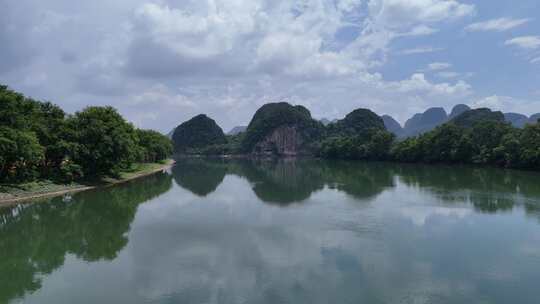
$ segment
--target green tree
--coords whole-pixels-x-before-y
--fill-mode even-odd
[[[471,136],[472,152],[473,155],[472,160],[473,163],[484,164],[496,164],[505,165],[505,156],[501,153],[500,148],[503,142],[503,138],[512,131],[512,126],[503,122],[493,121],[485,120],[487,121],[482,121],[474,125],[470,131]]]
[[[521,145],[520,142],[521,129],[512,128],[512,130],[503,136],[500,145],[493,150],[496,160],[497,165],[511,168],[514,167],[519,167],[521,162],[520,157],[521,157],[520,152]]]
[[[6,127],[0,127],[0,180],[16,181],[20,181],[37,177],[37,167],[39,163],[43,158],[43,148],[39,143],[34,133],[16,130]]]
[[[384,160],[388,159],[390,150],[392,146],[395,136],[387,131],[372,128],[363,131],[354,136],[342,136],[332,137],[323,141],[321,144],[319,152],[320,156],[327,158],[342,159],[375,160]]]
[[[91,177],[95,176],[116,175],[120,169],[129,167],[136,159],[139,151],[137,134],[134,127],[129,123],[112,107],[89,107],[78,113],[68,119],[68,139],[76,144],[71,154],[71,159],[81,166],[85,176]]]
[[[222,144],[226,144],[227,141],[222,129],[217,124],[214,120],[203,114],[194,117],[175,128],[172,138],[175,152],[177,153],[198,154],[199,150],[211,145]]]
[[[138,139],[139,139],[139,144],[142,150],[142,154],[139,159],[144,162],[154,162],[166,159],[166,158],[172,154],[173,147],[170,139],[164,135],[158,132],[151,130],[143,130],[140,129],[136,130]]]
[[[402,162],[418,162],[423,159],[423,155],[421,147],[419,141],[418,137],[410,137],[395,143],[392,148],[391,152],[391,156],[394,160]]]
[[[245,132],[242,139],[241,148],[243,153],[263,152],[258,144],[262,143],[266,139],[274,132],[280,128],[290,127],[294,129],[299,139],[298,145],[294,149],[303,150],[309,150],[310,145],[321,138],[323,131],[323,125],[312,118],[309,110],[301,105],[294,106],[285,102],[269,103],[264,105],[256,111]],[[279,151],[273,151],[274,154]]]
[[[21,94],[12,91],[4,86],[0,86],[0,125],[22,132],[29,132],[33,134],[27,136],[33,136],[43,148],[43,157],[40,157],[40,162],[32,165],[33,171],[36,166],[41,176],[47,178],[56,177],[60,174],[60,166],[65,159],[71,146],[70,143],[65,141],[63,137],[65,129],[65,114],[63,110],[57,106],[49,102],[41,102],[25,97]],[[30,169],[26,167],[17,167],[17,176],[23,176],[34,177],[36,172],[31,172],[31,174],[27,174],[23,171]]]
[[[422,147],[423,160],[427,162],[462,162],[466,161],[467,155],[470,148],[467,141],[463,139],[464,129],[453,124],[446,124],[436,128],[432,131],[421,135],[419,139]]]
[[[520,143],[520,167],[531,169],[538,170],[540,169],[540,122],[535,124],[530,124],[526,126],[521,133],[519,141]]]

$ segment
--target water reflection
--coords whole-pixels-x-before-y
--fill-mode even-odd
[[[217,187],[221,184],[227,172],[227,165],[218,159],[209,159],[187,158],[178,161],[172,169],[175,182],[180,186],[199,196],[203,197],[215,191]]]
[[[290,204],[303,201],[309,198],[313,192],[320,190],[324,187],[323,173],[318,166],[313,166],[313,162],[306,160],[268,160],[264,161],[246,160],[229,162],[229,172],[245,178],[252,184],[252,188],[257,197],[264,202],[279,205],[286,206]]]
[[[72,254],[85,261],[112,260],[116,258],[118,253],[128,243],[127,233],[135,215],[138,205],[159,195],[172,187],[172,177],[166,173],[159,173],[150,177],[119,186],[76,194],[71,202],[65,202],[60,198],[51,199],[45,202],[0,209],[0,299],[0,303],[5,303],[10,299],[22,296],[27,292],[35,291],[41,287],[41,277],[50,273],[64,264],[66,254]]]
[[[268,159],[250,160],[246,159],[234,160],[212,159],[183,159],[179,161],[173,171],[177,184],[199,196],[205,196],[215,191],[227,174],[234,175],[247,179],[252,186],[252,189],[259,199],[266,203],[284,206],[305,201],[315,192],[322,190],[325,186],[340,190],[357,199],[369,200],[375,197],[385,189],[393,187],[393,173],[388,164],[379,163],[345,162],[334,162],[311,159]]]
[[[539,173],[489,168],[477,168],[466,166],[438,166],[434,167],[419,165],[400,165],[395,167],[397,176],[406,185],[410,187],[416,187],[431,194],[447,203],[470,202],[477,211],[492,213],[511,210],[516,204],[535,205],[540,195],[540,189],[537,182]]]
[[[2,209],[0,216],[0,304],[23,296],[25,303],[359,303],[535,303],[539,295],[536,286],[540,276],[540,225],[526,216],[540,218],[540,194],[537,186],[540,176],[534,173],[463,167],[400,165],[384,163],[330,162],[311,159],[289,160],[223,160],[183,159],[173,168],[172,175],[160,174],[123,186],[77,194],[70,203],[55,199],[45,203]]]
[[[182,159],[173,170],[174,177],[178,185],[199,196],[205,196],[215,191],[227,175],[241,176],[249,181],[255,194],[264,202],[284,206],[305,201],[314,193],[327,187],[341,191],[358,200],[370,201],[381,193],[396,186],[396,180],[408,187],[413,187],[430,194],[446,203],[471,203],[477,211],[492,213],[512,210],[516,203],[527,205],[531,212],[536,209],[536,201],[540,194],[540,189],[537,185],[538,173],[485,168],[478,168],[463,166],[429,166],[421,165],[332,161],[324,161],[313,159],[283,160],[260,160]]]

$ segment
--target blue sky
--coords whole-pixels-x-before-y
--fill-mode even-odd
[[[39,99],[50,100],[73,112],[90,105],[113,105],[137,126],[167,131],[198,113],[207,113],[225,129],[248,123],[255,110],[266,102],[286,101],[307,106],[316,118],[339,118],[358,107],[370,108],[379,114],[390,114],[402,123],[415,113],[433,106],[441,106],[449,110],[458,102],[477,107],[488,106],[494,109],[532,114],[540,111],[540,12],[537,1],[394,0],[100,0],[81,2],[66,0],[0,0],[0,83]]]
[[[405,77],[416,70],[420,64],[427,65],[432,62],[447,62],[452,64],[451,71],[463,74],[471,73],[467,80],[479,95],[510,95],[517,98],[531,99],[538,98],[540,83],[540,65],[530,61],[540,56],[540,49],[532,50],[524,50],[518,47],[510,47],[504,43],[514,37],[529,36],[538,36],[540,31],[540,10],[539,3],[535,1],[469,1],[476,6],[476,14],[459,21],[440,25],[438,33],[413,39],[401,39],[394,44],[396,49],[408,49],[423,45],[443,49],[429,54],[420,54],[406,58],[394,58],[381,70],[387,77],[397,79]],[[499,19],[501,18],[518,19],[529,19],[525,24],[505,30],[466,31],[466,27],[472,23]],[[436,73],[430,73],[432,77],[437,78]]]

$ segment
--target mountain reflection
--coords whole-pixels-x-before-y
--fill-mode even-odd
[[[322,190],[326,186],[340,190],[358,199],[370,200],[386,189],[393,186],[393,173],[386,164],[370,164],[359,162],[333,162],[310,159],[251,160],[245,159],[233,160],[205,159],[180,159],[173,169],[174,178],[178,185],[190,191],[196,195],[203,197],[215,191],[227,173],[245,178],[249,181],[256,196],[263,202],[283,206],[301,202],[307,200],[314,192]]]
[[[477,211],[489,213],[512,210],[516,203],[522,203],[526,205],[527,210],[537,210],[535,201],[540,197],[540,189],[535,182],[538,177],[538,173],[506,170],[491,168],[479,168],[463,166],[436,166],[401,164],[334,161],[323,161],[315,159],[255,160],[251,159],[181,159],[173,170],[174,178],[178,185],[199,196],[205,196],[215,191],[227,175],[234,175],[248,179],[253,191],[260,200],[266,203],[284,206],[308,200],[312,194],[327,187],[341,191],[358,200],[370,201],[387,189],[391,189],[396,186],[396,180],[408,187],[413,187],[431,195],[446,203],[469,202]]]
[[[307,200],[314,192],[322,190],[325,186],[343,191],[357,199],[366,200],[374,198],[384,190],[393,186],[393,173],[388,164],[371,164],[360,162],[340,162],[322,161],[314,159],[289,159],[257,160],[251,159],[227,160],[181,159],[173,170],[174,177],[178,185],[199,196],[205,196],[216,190],[226,174],[235,175],[247,179],[250,183],[254,192],[259,199],[266,203],[285,206]]]
[[[41,289],[44,277],[52,277],[37,294],[37,303],[58,303],[42,299],[61,295],[54,283],[90,302],[100,303],[101,289],[105,288],[102,299],[119,298],[121,303],[148,302],[164,303],[179,302],[210,303],[219,297],[219,303],[274,303],[278,302],[307,303],[349,302],[388,303],[411,291],[423,278],[430,283],[442,278],[442,285],[452,298],[454,283],[482,286],[488,280],[481,275],[495,276],[499,283],[487,300],[499,298],[497,292],[508,285],[501,274],[509,273],[523,277],[523,290],[531,290],[537,280],[537,259],[540,249],[535,244],[537,226],[515,218],[498,223],[497,217],[479,216],[460,221],[459,214],[506,212],[519,204],[529,217],[540,218],[540,192],[537,173],[454,166],[429,166],[318,160],[314,159],[280,160],[261,160],[183,159],[178,161],[171,174],[161,173],[120,186],[79,193],[69,203],[57,198],[44,202],[0,209],[0,303],[5,303]],[[107,261],[105,267],[91,265],[104,281],[94,285],[95,273],[82,271],[71,263],[71,255],[84,262]],[[148,208],[137,209],[143,203],[168,191]],[[327,203],[309,201],[314,192]],[[79,285],[63,284],[72,274]],[[460,298],[458,293],[455,303],[469,303],[471,298]],[[510,295],[522,304],[525,293]],[[216,195],[206,199],[192,200],[193,195],[202,198],[218,190]],[[419,291],[434,291],[429,283]],[[416,220],[423,225],[411,225],[411,219]],[[199,204],[210,200],[215,204]],[[227,175],[240,177],[228,180]],[[60,275],[49,275],[56,270]]]
[[[319,166],[315,166],[313,161],[305,160],[278,160],[266,161],[244,160],[242,161],[235,161],[230,163],[230,173],[246,178],[252,184],[252,188],[257,197],[264,202],[284,206],[294,203],[303,201],[309,198],[313,192],[323,189],[324,185],[323,174]]]
[[[227,172],[227,165],[218,159],[208,159],[187,158],[177,161],[176,165],[171,169],[176,183],[181,187],[190,191],[198,196],[203,197],[215,191],[222,182]]]
[[[172,177],[166,173],[159,173],[149,177],[118,186],[75,194],[71,202],[65,202],[60,198],[51,199],[45,202],[0,209],[0,291],[0,303],[5,303],[9,300],[39,289],[41,285],[40,277],[53,271],[64,264],[66,254],[71,254],[86,261],[113,260],[128,242],[127,235],[139,204],[154,198],[170,189],[172,185]]]

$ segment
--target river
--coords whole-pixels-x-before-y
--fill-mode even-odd
[[[57,198],[0,209],[0,303],[332,303],[538,303],[540,296],[540,173],[483,168],[327,161],[306,159],[270,161],[183,159],[168,171],[116,186],[76,194],[69,200]]]

